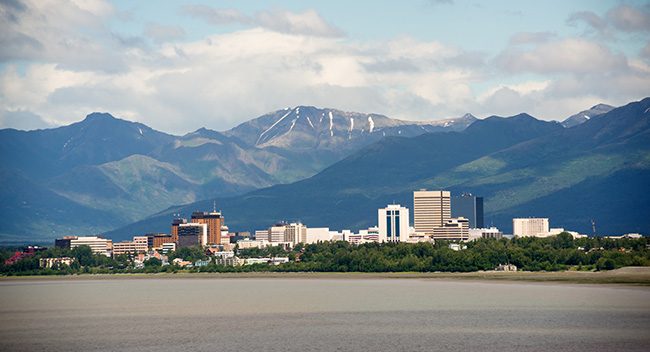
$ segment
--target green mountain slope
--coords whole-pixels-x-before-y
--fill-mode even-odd
[[[409,206],[412,190],[409,185],[486,155],[531,139],[559,131],[564,128],[557,123],[544,122],[523,114],[508,118],[494,117],[476,122],[464,132],[431,133],[412,138],[393,137],[382,140],[329,167],[313,177],[288,185],[280,185],[252,192],[241,196],[217,200],[217,206],[225,215],[227,223],[232,230],[250,231],[266,227],[280,220],[299,220],[311,227],[327,226],[337,229],[347,228],[356,230],[376,223],[376,209],[393,201]],[[212,200],[206,200],[182,207],[175,207],[142,222],[106,235],[117,237],[147,229],[168,232],[173,212],[188,216],[193,211],[211,209]]]

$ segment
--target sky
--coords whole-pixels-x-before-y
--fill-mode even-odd
[[[426,121],[459,117],[469,112],[479,118],[514,115],[523,112],[544,120],[562,120],[599,103],[619,106],[650,96],[650,1],[582,1],[578,0],[506,1],[417,0],[405,1],[208,1],[0,0],[0,128],[31,130],[73,124],[93,112],[107,112],[118,118],[140,122],[160,131],[180,135],[202,128],[224,131],[269,112],[302,105],[366,113],[376,113],[403,120]]]

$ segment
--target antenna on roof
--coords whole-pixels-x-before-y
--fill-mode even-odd
[[[216,201],[217,200],[213,201],[213,212],[217,213],[216,212]]]

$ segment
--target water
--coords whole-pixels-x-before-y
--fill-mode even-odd
[[[535,350],[588,350],[593,351],[648,350],[650,345],[650,288],[610,286],[412,279],[221,278],[209,277],[185,278],[163,277],[111,278],[102,279],[0,280],[0,350],[97,351],[330,351]]]

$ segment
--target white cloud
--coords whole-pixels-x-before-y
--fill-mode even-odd
[[[555,37],[557,37],[557,34],[550,32],[538,32],[534,33],[522,32],[523,33],[518,33],[511,37],[510,44],[514,45],[525,44],[533,44],[542,43],[546,42]]]
[[[185,38],[186,34],[185,30],[181,26],[176,26],[162,25],[154,23],[148,23],[145,28],[144,35],[150,38],[157,43],[162,43],[164,42],[181,40]]]
[[[509,48],[496,59],[497,65],[504,71],[513,73],[526,71],[542,73],[563,73],[572,72],[576,73],[612,70],[627,66],[626,59],[622,54],[614,54],[607,46],[578,38],[564,38],[564,39],[548,43],[541,44],[530,50],[524,50],[516,48]]]
[[[329,37],[344,37],[345,35],[342,30],[328,23],[313,9],[308,9],[300,13],[291,12],[283,8],[278,7],[270,11],[260,11],[256,12],[254,18],[256,24],[262,27],[282,33],[316,36]]]
[[[201,19],[213,25],[225,25],[235,23],[252,26],[256,26],[281,33],[299,35],[317,36],[326,37],[345,37],[345,32],[333,25],[326,22],[318,12],[313,9],[307,9],[300,13],[291,12],[284,8],[280,7],[276,7],[271,10],[258,11],[252,16],[248,16],[240,11],[235,9],[215,9],[206,5],[197,5],[189,4],[182,7],[180,11],[182,14]]]
[[[436,41],[425,41],[406,35],[369,42],[342,40],[343,32],[323,19],[315,10],[293,12],[279,8],[247,15],[235,10],[217,10],[188,4],[181,11],[216,25],[240,22],[246,29],[224,34],[213,34],[191,42],[182,41],[186,33],[181,27],[144,23],[144,36],[125,35],[105,26],[105,19],[120,15],[104,2],[98,1],[81,4],[39,1],[1,5],[3,21],[12,23],[0,36],[9,46],[0,48],[5,65],[0,74],[0,126],[42,126],[69,124],[94,111],[109,112],[118,117],[139,121],[165,132],[181,134],[204,127],[223,131],[262,114],[288,106],[309,105],[353,111],[379,113],[406,120],[431,120],[460,116],[468,111],[480,117],[495,114],[505,116],[525,111],[538,118],[561,119],[598,103],[621,104],[646,96],[650,82],[650,60],[629,57],[611,50],[608,44],[582,38],[562,38],[551,32],[521,33],[511,37],[511,45],[495,57]],[[5,62],[14,59],[24,60],[22,65]]]
[[[638,31],[645,32],[650,31],[650,11],[648,11],[648,7],[633,7],[626,4],[622,4],[608,11],[606,15],[607,20],[614,26],[619,29],[628,32],[633,32]]]
[[[195,18],[199,18],[213,25],[225,25],[235,23],[250,24],[250,18],[240,11],[233,9],[215,9],[206,5],[197,5],[189,4],[183,6],[180,10],[181,14],[187,15]]]

